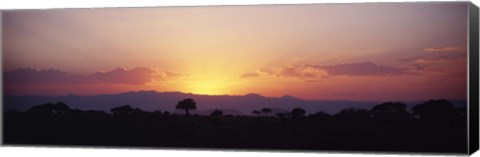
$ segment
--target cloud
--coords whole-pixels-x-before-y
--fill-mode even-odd
[[[395,75],[399,75],[404,74],[403,69],[389,66],[381,65],[376,64],[372,62],[362,62],[360,63],[349,63],[334,65],[311,65],[309,66],[313,68],[325,70],[330,76],[334,75],[355,76],[376,76]]]
[[[419,71],[419,70],[423,70],[428,66],[419,64],[414,64],[413,66],[414,68],[412,69]]]
[[[17,70],[8,72],[4,72],[4,82],[7,84],[42,84],[50,82],[57,82],[64,83],[69,81],[69,75],[65,72],[60,71],[51,69],[47,70],[27,69],[19,69]]]
[[[293,77],[306,78],[317,77],[314,71],[310,70],[308,70],[308,67],[299,67],[289,66],[291,67],[286,67],[282,69],[281,70],[277,75],[277,76],[284,77]]]
[[[20,69],[12,71],[4,72],[5,84],[96,84],[100,83],[119,84],[140,85],[160,80],[167,77],[176,77],[185,76],[186,74],[177,73],[171,72],[160,72],[155,69],[143,67],[138,67],[133,69],[119,68],[115,69],[111,71],[103,72],[99,72],[88,75],[74,75],[58,70],[47,70],[25,69]]]
[[[420,56],[408,58],[399,59],[399,61],[406,62],[424,63],[434,63],[449,62],[461,60],[467,58],[464,56],[448,56],[444,55],[442,56]]]
[[[172,72],[167,71],[163,72],[163,73],[165,77],[174,78],[182,78],[187,77],[190,75],[185,73]]]
[[[139,68],[128,69],[122,68],[118,68],[114,70],[107,72],[102,72],[94,73],[93,75],[87,76],[85,81],[88,83],[103,83],[124,84],[144,84],[152,81],[160,76],[154,69],[142,67],[137,67]]]
[[[432,47],[428,48],[424,48],[423,50],[427,52],[456,52],[464,50],[464,48],[462,47]]]
[[[244,78],[257,77],[261,75],[258,73],[245,73],[243,74],[239,77]]]
[[[447,70],[445,69],[453,68],[457,65],[465,64],[467,58],[466,54],[462,53],[450,53],[452,54],[447,54],[441,55],[437,54],[433,54],[426,56],[418,56],[407,58],[399,59],[398,61],[404,62],[411,65],[412,67],[406,70],[405,69],[405,73],[410,74],[446,74]]]
[[[256,71],[258,72],[258,73],[266,75],[275,75],[275,71],[270,69],[260,69]]]
[[[265,77],[272,77],[295,78],[303,79],[307,82],[319,82],[319,79],[328,77],[329,76],[380,76],[399,75],[408,74],[409,69],[405,68],[400,68],[389,66],[376,64],[372,62],[362,62],[358,63],[349,63],[333,65],[312,65],[292,66],[288,66],[280,68],[276,68],[262,69],[256,71],[252,73],[245,73],[240,76],[242,78]],[[420,70],[426,67],[419,65],[413,68]]]
[[[302,66],[285,66],[287,67],[275,68],[266,68],[260,69],[255,72],[253,72],[245,73],[239,76],[242,78],[246,78],[265,77],[274,77],[293,78],[299,78],[304,79],[308,78],[312,79],[313,78],[323,77],[327,74],[322,70],[316,69],[310,67]]]

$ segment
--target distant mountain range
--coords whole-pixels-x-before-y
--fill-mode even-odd
[[[332,114],[334,114],[345,108],[353,108],[370,109],[374,106],[383,102],[367,101],[331,100],[303,100],[292,96],[274,97],[267,97],[257,94],[250,94],[234,96],[226,95],[201,95],[177,92],[136,91],[138,92],[128,92],[116,94],[106,94],[86,96],[75,95],[57,96],[4,96],[3,100],[4,104],[3,109],[5,111],[11,110],[24,111],[35,105],[43,104],[49,102],[55,103],[60,101],[66,103],[72,108],[84,110],[101,110],[109,112],[111,108],[127,104],[133,107],[148,111],[160,110],[163,111],[176,112],[175,107],[178,101],[188,98],[194,99],[197,103],[197,110],[192,112],[199,114],[209,114],[215,109],[219,109],[223,111],[225,115],[235,115],[250,114],[254,110],[260,110],[266,107],[272,109],[272,114],[291,111],[294,108],[302,108],[306,110],[308,114],[314,113],[319,111],[323,111]],[[462,100],[451,101],[457,106],[462,106],[466,105],[466,101]],[[412,101],[410,102],[404,102],[410,107],[422,101]]]

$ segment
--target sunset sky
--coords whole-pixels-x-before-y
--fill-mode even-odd
[[[168,91],[215,95],[240,95],[252,93],[275,97],[289,95],[304,99],[393,100],[420,100],[437,98],[456,99],[466,99],[467,87],[467,2],[450,2],[446,3],[377,3],[355,4],[279,5],[246,6],[174,7],[139,8],[27,10],[4,11],[2,19],[4,95],[59,95],[74,94],[85,95],[143,90]]]

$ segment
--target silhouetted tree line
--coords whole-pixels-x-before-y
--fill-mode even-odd
[[[178,102],[175,108],[179,110],[184,110],[185,114],[180,115],[166,111],[146,111],[127,105],[112,108],[109,113],[102,111],[72,109],[64,102],[50,103],[34,106],[25,112],[7,111],[4,116],[4,144],[74,145],[105,146],[181,147],[202,148],[273,149],[331,150],[378,151],[450,152],[466,152],[467,136],[466,107],[455,108],[449,100],[430,100],[414,106],[409,112],[406,104],[399,102],[388,102],[377,105],[369,110],[365,109],[348,108],[332,115],[322,111],[307,115],[306,109],[294,108],[289,112],[272,115],[272,109],[266,108],[252,111],[253,116],[245,115],[224,115],[222,110],[216,109],[209,115],[192,115],[189,111],[197,109],[195,100],[188,98]]]

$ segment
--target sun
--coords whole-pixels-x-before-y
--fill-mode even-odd
[[[187,91],[188,91],[195,94],[210,95],[221,95],[230,94],[230,91],[231,85],[228,81],[216,80],[203,80],[201,81],[195,81],[189,82],[187,86],[186,85]]]

